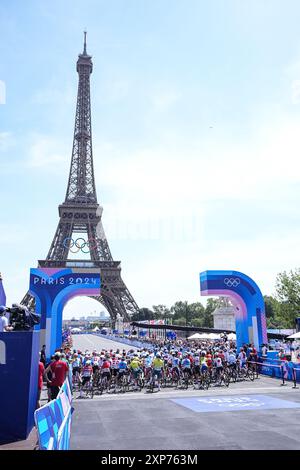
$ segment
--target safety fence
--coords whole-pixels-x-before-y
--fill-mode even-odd
[[[261,374],[270,376],[276,378],[282,379],[282,385],[286,385],[286,381],[292,381],[294,384],[294,388],[297,388],[297,383],[300,383],[300,365],[290,361],[284,360],[279,360],[267,358],[263,358],[261,362],[255,362],[257,368],[257,372]]]
[[[39,450],[69,450],[71,425],[72,405],[72,394],[68,379],[66,379],[60,390],[56,399],[51,401],[42,407],[36,410],[34,415],[36,428],[38,433]]]

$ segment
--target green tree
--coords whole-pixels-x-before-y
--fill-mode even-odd
[[[203,323],[203,318],[192,318],[191,322],[191,326],[197,327],[201,327],[206,326]]]
[[[158,319],[166,320],[172,316],[169,309],[164,305],[158,304],[160,305],[154,305],[153,308],[152,306],[155,317],[153,318]]]
[[[283,328],[284,319],[282,317],[282,304],[275,297],[271,296],[264,296],[265,308],[267,324],[268,329],[269,328]]]
[[[139,312],[133,314],[132,319],[132,321],[141,321],[154,319],[154,312],[151,310],[147,308],[141,308],[140,307]]]
[[[220,304],[220,299],[212,298],[208,298],[207,301],[203,322],[203,326],[212,328],[214,326],[213,317],[212,313],[216,310],[216,308],[220,307],[221,303]]]
[[[187,301],[177,301],[171,308],[171,313],[173,314],[173,318],[174,324],[177,319],[182,319],[184,317],[185,321],[184,325],[188,325],[191,320],[191,312]]]
[[[282,321],[283,325],[281,326],[292,328],[295,326],[295,318],[299,315],[300,309],[300,268],[292,270],[288,273],[285,271],[277,275],[276,282],[276,289],[277,299],[280,303],[280,312],[278,312],[278,316]]]
[[[173,322],[174,325],[179,325],[184,326],[186,325],[186,321],[185,317],[180,317],[173,320]]]

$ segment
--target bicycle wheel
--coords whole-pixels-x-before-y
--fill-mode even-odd
[[[253,369],[251,368],[249,369],[248,370],[248,376],[250,380],[250,381],[254,381],[255,377],[255,373]]]
[[[149,385],[149,390],[152,394],[154,391],[154,387],[155,383],[154,379],[152,379]]]
[[[189,378],[188,374],[185,374],[184,381],[184,389],[186,389],[187,391],[189,384]]]
[[[230,380],[232,380],[232,382],[236,383],[238,376],[237,371],[234,369],[232,369],[230,375]]]
[[[226,387],[228,387],[230,383],[230,378],[229,373],[228,375],[225,371],[223,374],[223,380]]]

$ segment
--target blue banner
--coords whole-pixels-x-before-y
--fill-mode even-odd
[[[11,332],[0,333],[0,386],[1,406],[0,429],[0,442],[11,441],[22,439],[26,439],[34,424],[34,412],[36,407],[38,382],[39,342],[39,331],[13,331]]]
[[[62,386],[56,399],[35,411],[35,421],[38,433],[39,445],[39,450],[69,450],[71,425],[72,396],[68,378]]]
[[[0,305],[1,305],[5,306],[6,304],[6,295],[4,289],[2,279],[0,274]]]

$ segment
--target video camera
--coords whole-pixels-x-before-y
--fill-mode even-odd
[[[40,315],[39,315],[34,312],[30,310],[25,306],[20,304],[12,304],[11,308],[6,307],[6,311],[10,313],[10,318],[9,322],[12,327],[14,331],[32,331],[35,325],[39,324],[41,319]]]

